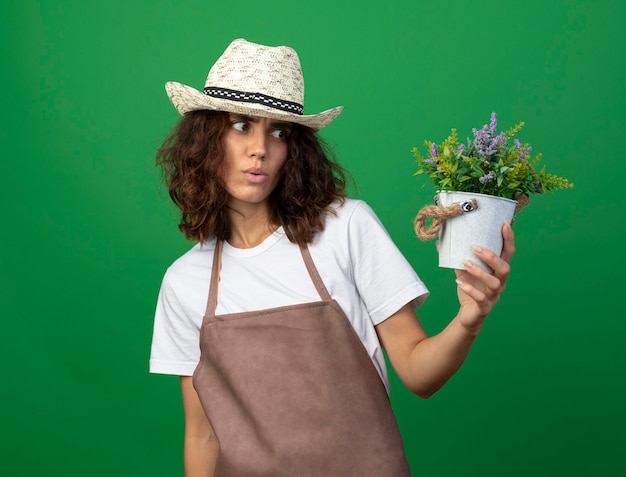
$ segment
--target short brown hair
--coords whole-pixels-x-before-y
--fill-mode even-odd
[[[221,170],[224,160],[223,136],[229,125],[228,113],[216,111],[201,110],[186,113],[167,137],[157,153],[156,162],[161,166],[170,196],[182,213],[179,228],[188,239],[203,242],[213,236],[226,241],[230,235],[230,225],[227,209],[229,195],[223,186]],[[316,234],[324,229],[324,214],[332,203],[346,197],[346,181],[347,173],[337,162],[327,146],[312,129],[294,123],[288,141],[288,155],[281,179],[269,198],[269,212],[272,223],[282,225],[288,237],[292,242],[303,244],[311,242]]]

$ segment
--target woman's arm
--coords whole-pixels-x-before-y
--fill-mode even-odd
[[[441,388],[463,363],[486,317],[498,301],[503,290],[510,271],[509,262],[514,252],[514,237],[510,226],[505,225],[503,229],[504,245],[502,255],[498,257],[488,250],[475,250],[476,255],[494,270],[494,274],[489,274],[472,262],[466,262],[466,271],[457,271],[458,294],[460,305],[459,312],[443,331],[436,335],[428,337],[410,305],[406,305],[391,317],[376,326],[377,333],[395,371],[406,386],[420,397],[427,398]]]
[[[202,407],[190,376],[181,376],[180,379],[183,401],[185,420],[184,447],[184,477],[213,477],[219,450],[219,444],[217,439]]]

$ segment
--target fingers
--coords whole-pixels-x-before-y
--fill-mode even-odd
[[[502,228],[502,233],[504,241],[502,253],[501,254],[501,258],[507,262],[511,262],[510,261],[515,252],[514,234],[510,225],[505,223]]]
[[[502,227],[503,243],[503,249],[500,256],[483,247],[475,246],[474,251],[475,256],[492,269],[491,274],[471,260],[463,261],[465,271],[457,271],[457,283],[460,291],[464,292],[458,296],[461,301],[461,308],[467,316],[472,315],[472,323],[476,322],[477,318],[483,317],[490,313],[492,309],[499,300],[501,294],[505,287],[507,279],[510,273],[510,267],[509,262],[515,253],[514,236],[510,225],[506,224]],[[470,308],[469,302],[463,298],[468,296],[474,303]]]
[[[476,305],[477,317],[483,317],[489,314],[494,306],[499,301],[500,295],[504,289],[506,277],[501,279],[496,275],[488,272],[471,260],[466,260],[464,263],[465,270],[468,276],[459,275],[456,282],[460,290],[473,300]],[[479,258],[492,266],[495,265],[494,261],[499,261],[504,266],[508,267],[508,263],[497,257],[490,251],[478,248],[475,252]]]
[[[487,315],[493,307],[497,299],[495,300],[490,299],[487,294],[469,283],[459,278],[457,278],[456,282],[459,289],[461,291],[473,301],[477,306],[479,311],[478,315],[483,317]],[[463,301],[460,302],[463,306]]]
[[[474,249],[475,256],[492,269],[493,273],[488,272],[471,260],[466,260],[463,262],[466,272],[483,284],[485,288],[483,292],[490,297],[494,297],[498,295],[504,290],[506,281],[510,272],[510,266],[508,262],[499,257],[491,251],[477,245]]]
[[[499,290],[501,286],[501,281],[497,276],[486,271],[471,260],[465,260],[463,263],[466,271],[472,276],[484,284],[487,289],[495,291]],[[490,251],[478,248],[475,252],[478,257],[490,266],[493,266],[488,262],[491,257],[488,257],[488,254],[493,254]],[[487,255],[484,259],[481,254]]]
[[[502,228],[503,242],[503,248],[500,256],[499,257],[489,250],[478,246],[474,248],[475,255],[494,271],[493,274],[503,282],[506,280],[510,273],[510,267],[509,263],[515,252],[514,234],[510,225],[505,223]]]

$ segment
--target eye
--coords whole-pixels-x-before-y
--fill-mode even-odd
[[[250,128],[249,127],[248,123],[245,121],[232,121],[231,126],[236,130],[242,132],[246,131]]]
[[[289,135],[289,131],[285,129],[276,129],[271,132],[272,136],[278,139],[283,139],[283,140],[287,139]]]

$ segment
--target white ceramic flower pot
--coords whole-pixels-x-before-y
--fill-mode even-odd
[[[447,268],[464,269],[463,262],[466,258],[474,261],[487,271],[492,270],[473,254],[473,246],[479,245],[500,255],[503,247],[502,226],[506,223],[511,223],[513,219],[517,202],[510,199],[476,193],[462,192],[440,191],[438,195],[438,203],[443,206],[448,206],[456,202],[462,202],[475,199],[477,203],[477,209],[445,220],[439,234],[439,266]]]

